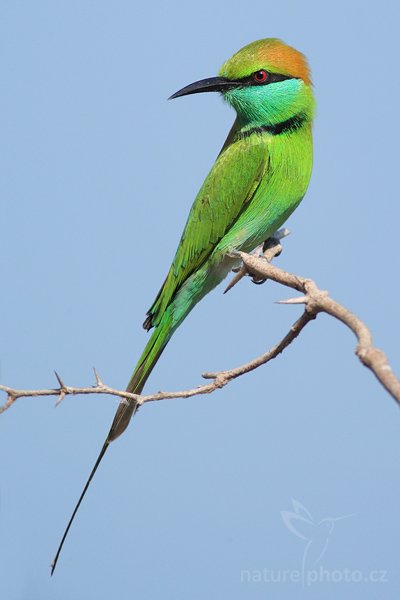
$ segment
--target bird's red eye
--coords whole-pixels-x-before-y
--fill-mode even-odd
[[[260,70],[252,74],[253,80],[257,83],[263,83],[267,80],[268,74],[265,70]]]

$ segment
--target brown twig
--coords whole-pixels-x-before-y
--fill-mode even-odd
[[[174,392],[160,392],[149,395],[138,395],[110,387],[101,382],[91,387],[78,387],[68,386],[63,383],[59,388],[35,390],[20,390],[0,385],[0,390],[8,395],[6,403],[0,407],[0,414],[9,408],[18,398],[27,397],[34,397],[57,396],[56,406],[68,395],[105,394],[134,400],[140,405],[147,402],[178,398],[187,398],[198,395],[208,394],[227,385],[230,381],[244,374],[253,370],[275,358],[296,338],[304,327],[315,317],[306,310],[301,317],[296,321],[283,339],[271,349],[259,357],[239,367],[233,369],[211,373],[202,373],[203,378],[215,380],[211,383],[205,384],[192,389]]]
[[[68,395],[89,394],[107,394],[127,399],[133,399],[140,404],[152,401],[177,398],[187,398],[198,395],[211,393],[223,387],[236,378],[257,368],[275,358],[287,348],[298,336],[307,324],[320,313],[325,313],[342,322],[357,336],[356,354],[362,363],[370,369],[379,381],[398,403],[400,403],[400,381],[394,374],[383,351],[373,346],[371,333],[365,324],[346,308],[329,297],[327,292],[319,289],[314,281],[287,272],[274,266],[269,262],[281,252],[280,239],[288,234],[284,229],[264,244],[264,257],[242,253],[238,253],[244,264],[227,288],[231,289],[246,273],[253,277],[253,281],[258,282],[269,279],[300,292],[302,296],[279,302],[283,304],[303,304],[305,308],[303,314],[297,319],[283,339],[267,352],[243,365],[229,370],[203,374],[204,379],[213,379],[211,383],[205,384],[192,389],[174,392],[161,392],[150,395],[138,395],[112,388],[104,384],[95,370],[96,385],[89,387],[75,387],[66,385],[56,372],[59,387],[39,390],[19,390],[0,384],[0,390],[7,394],[6,402],[0,408],[0,413],[10,408],[18,398],[29,397],[58,396],[57,405]]]
[[[307,310],[312,312],[315,316],[322,312],[327,314],[340,321],[352,331],[357,339],[355,353],[363,364],[371,370],[382,385],[396,401],[400,404],[400,380],[395,376],[383,351],[373,346],[372,335],[366,324],[345,307],[329,297],[328,292],[319,289],[313,280],[297,276],[280,269],[264,260],[244,253],[239,253],[249,273],[260,277],[264,277],[303,293],[303,297],[283,301],[282,304],[304,304]]]

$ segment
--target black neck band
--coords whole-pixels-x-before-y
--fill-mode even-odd
[[[306,116],[301,113],[291,118],[279,123],[271,125],[263,125],[252,128],[244,131],[238,132],[237,137],[239,139],[243,139],[249,137],[250,135],[257,134],[269,133],[271,135],[279,135],[290,131],[294,131],[298,129],[303,125],[306,120]]]

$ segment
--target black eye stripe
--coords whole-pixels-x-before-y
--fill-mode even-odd
[[[275,73],[269,73],[268,82],[268,83],[272,83],[284,81],[289,79],[293,79],[293,77],[291,76]]]
[[[243,86],[258,86],[267,85],[278,82],[284,81],[290,79],[294,79],[294,77],[287,75],[276,73],[267,72],[268,76],[264,82],[258,82],[254,79],[253,74],[247,77],[240,79],[236,80],[237,83]]]

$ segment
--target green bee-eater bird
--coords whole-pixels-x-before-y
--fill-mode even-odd
[[[148,313],[144,325],[145,330],[154,330],[137,364],[127,388],[129,392],[140,394],[151,372],[172,335],[195,305],[224,279],[236,261],[232,255],[234,251],[250,252],[262,243],[282,225],[302,200],[309,182],[312,166],[312,125],[314,101],[309,71],[305,56],[276,38],[257,41],[245,46],[223,65],[217,77],[201,80],[185,87],[170,97],[175,98],[194,93],[218,91],[236,111],[237,117],[224,145],[194,202],[173,261],[165,281]],[[110,443],[124,432],[137,408],[136,402],[124,400],[120,403],[107,438],[69,522],[52,565],[53,573],[63,544],[76,513],[91,481]]]

